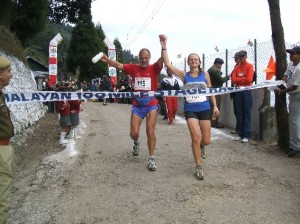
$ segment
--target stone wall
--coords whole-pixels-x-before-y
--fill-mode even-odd
[[[47,108],[43,103],[24,103],[20,104],[7,104],[11,112],[11,117],[14,125],[15,131],[16,136],[12,140],[12,141],[20,135],[24,134],[25,130],[36,122],[46,114]],[[4,88],[3,92],[13,92],[32,91],[37,91],[36,83],[28,67],[25,66],[23,62],[14,57],[9,56],[4,53],[0,51],[0,55],[7,58],[12,61],[12,65],[11,65],[13,77],[12,78],[9,85]]]

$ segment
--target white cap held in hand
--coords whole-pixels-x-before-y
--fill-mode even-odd
[[[97,62],[102,58],[103,54],[101,51],[99,54],[98,54],[92,58],[92,62],[95,63]]]

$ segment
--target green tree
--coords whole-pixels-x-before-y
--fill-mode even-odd
[[[56,23],[67,23],[76,24],[85,20],[83,17],[87,15],[91,15],[90,11],[91,9],[91,2],[95,0],[49,0],[49,12],[48,16],[50,20]]]
[[[11,0],[1,0],[0,3],[0,25],[6,27],[6,28],[10,28],[10,26],[13,20],[13,13],[15,9],[15,5],[13,1]]]
[[[67,63],[68,71],[75,73],[78,67],[80,71],[79,80],[90,80],[103,75],[104,74],[108,74],[108,70],[107,65],[100,63],[93,64],[91,60],[94,56],[100,52],[105,52],[105,47],[103,44],[103,40],[101,40],[94,27],[94,24],[91,22],[79,22],[73,30],[67,55]]]
[[[77,26],[73,29],[68,51],[67,56],[67,66],[68,70],[74,74],[76,71],[80,71],[79,78],[80,81],[85,80],[89,80],[108,74],[108,70],[107,65],[100,63],[93,64],[91,60],[94,56],[100,52],[105,52],[106,48],[103,42],[104,34],[101,26],[95,27],[92,21],[91,10],[91,4],[92,0],[83,0],[79,1],[72,1],[71,8],[76,12],[72,18],[74,22],[77,22]]]
[[[11,9],[12,14],[9,16],[12,16],[5,21],[10,21],[10,30],[15,33],[20,40],[23,45],[25,44],[28,39],[33,37],[36,34],[42,31],[47,20],[48,8],[48,0],[20,0],[15,2],[14,9]]]
[[[285,71],[287,66],[287,60],[285,42],[284,35],[284,31],[281,20],[280,7],[279,0],[268,0],[270,15],[272,34],[272,39],[275,52],[276,60],[276,80],[282,80]],[[288,122],[288,116],[286,98],[286,94],[279,95],[279,96],[275,94],[275,107],[277,123],[278,133],[278,143],[280,148],[284,150],[289,150],[289,133]]]
[[[133,55],[130,50],[125,50],[127,49],[123,50],[123,55],[124,63],[138,63],[139,60],[138,57]]]

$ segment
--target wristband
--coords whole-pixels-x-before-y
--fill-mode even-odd
[[[162,48],[162,50],[168,50],[166,48]]]

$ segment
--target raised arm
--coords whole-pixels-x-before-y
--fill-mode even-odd
[[[184,79],[185,71],[179,69],[173,66],[170,62],[167,51],[167,36],[162,34],[163,35],[159,35],[159,37],[162,49],[161,52],[161,56],[166,67],[174,74],[178,76],[183,80]]]
[[[111,66],[116,68],[120,70],[124,70],[123,64],[118,62],[118,61],[113,60],[108,58],[108,56],[104,54],[103,53],[102,59],[101,57],[100,61],[105,62]]]

